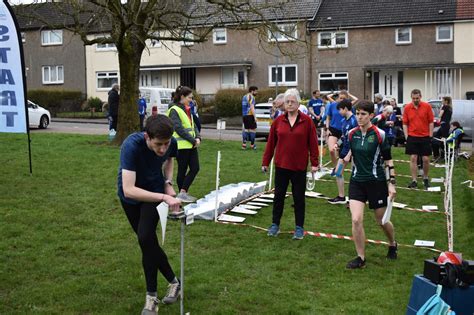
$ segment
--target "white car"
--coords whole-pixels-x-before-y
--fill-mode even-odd
[[[49,111],[42,107],[28,100],[28,110],[29,126],[32,127],[37,127],[41,129],[46,129],[48,126],[51,120],[51,116]]]
[[[268,138],[269,133],[272,120],[271,120],[270,116],[270,112],[272,107],[272,103],[259,103],[255,105],[256,119],[257,127],[256,132],[256,136],[259,137],[263,137]]]

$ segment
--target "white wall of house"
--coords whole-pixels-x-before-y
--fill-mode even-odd
[[[421,90],[422,94],[422,100],[426,100],[430,99],[430,93],[425,90],[425,70],[405,70],[403,80],[403,100],[398,100],[399,103],[403,102],[405,104],[411,102],[411,91],[416,88]]]
[[[119,69],[118,54],[115,48],[98,48],[97,45],[86,46],[86,67],[87,93],[88,97],[98,97],[104,101],[107,101],[107,96],[110,86],[102,87],[98,87],[98,75],[110,75],[117,74],[117,79],[119,83]],[[141,60],[141,67],[155,67],[164,70],[159,74],[162,84],[159,86],[168,87],[175,87],[174,85],[179,84],[179,69],[165,69],[169,65],[179,65],[181,61],[180,53],[181,47],[178,42],[153,43],[148,41],[148,48],[143,52]],[[106,82],[113,82],[114,78],[108,78]]]
[[[474,68],[469,68],[471,69],[462,69],[461,91],[461,98],[459,99],[466,99],[466,92],[470,91],[474,91]],[[458,99],[460,98],[456,97],[454,98]]]
[[[196,90],[201,94],[215,94],[218,89],[220,89],[221,83],[221,68],[217,67],[213,68],[196,68]]]
[[[464,22],[460,23],[454,23],[454,63],[474,63],[474,22]]]

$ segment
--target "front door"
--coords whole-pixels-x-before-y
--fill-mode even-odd
[[[380,93],[385,97],[389,96],[397,98],[398,96],[398,90],[397,86],[398,80],[397,71],[380,71],[379,76],[379,93]]]

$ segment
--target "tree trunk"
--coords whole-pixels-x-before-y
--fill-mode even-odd
[[[125,35],[121,42],[117,47],[120,71],[120,101],[119,106],[117,134],[115,138],[115,143],[120,145],[128,135],[139,130],[140,127],[137,103],[139,95],[139,73],[141,56],[144,48],[143,44],[135,40],[129,39],[134,36]]]

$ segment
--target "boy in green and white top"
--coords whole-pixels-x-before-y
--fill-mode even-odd
[[[361,100],[356,105],[356,117],[359,126],[349,131],[349,140],[350,152],[344,159],[347,163],[353,156],[353,165],[352,174],[349,186],[349,196],[352,221],[352,233],[358,257],[348,263],[346,268],[353,269],[365,267],[365,234],[363,222],[365,204],[368,200],[370,210],[374,209],[375,219],[382,228],[390,243],[387,259],[397,259],[397,244],[394,237],[394,228],[391,222],[382,225],[382,219],[386,209],[388,195],[393,200],[396,194],[395,183],[395,176],[390,146],[383,130],[372,125],[371,120],[374,115],[374,105],[371,101]],[[389,171],[390,177],[387,185],[386,174],[383,163]]]

